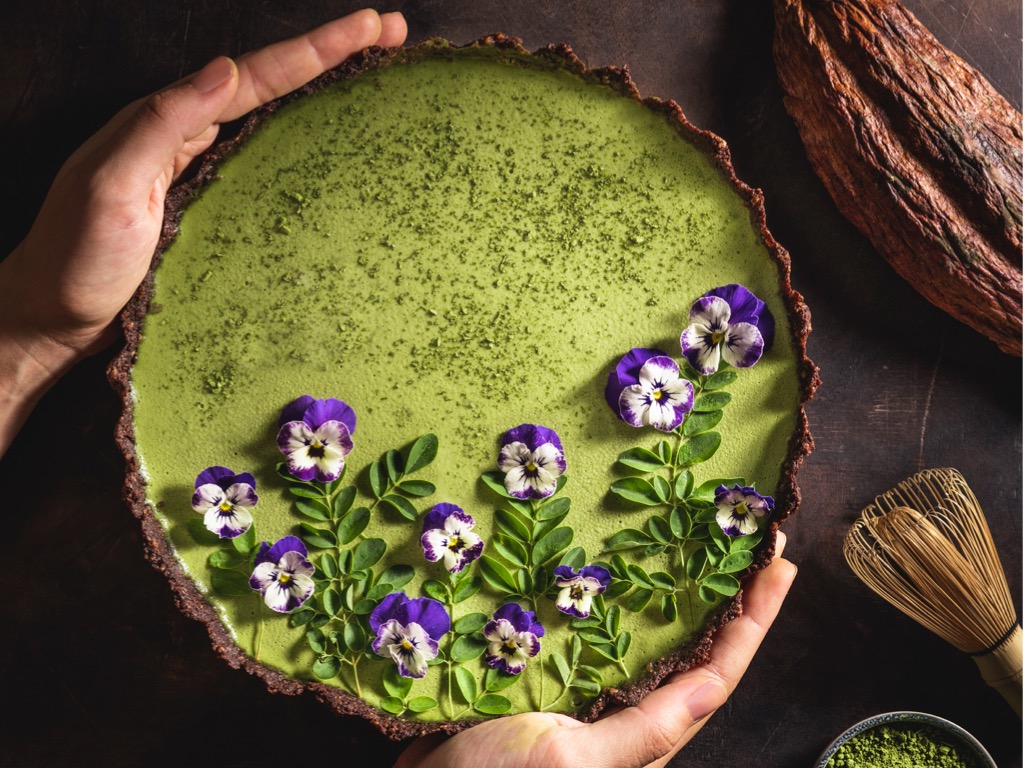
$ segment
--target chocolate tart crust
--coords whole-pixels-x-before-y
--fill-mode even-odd
[[[256,661],[235,644],[217,614],[179,564],[146,498],[145,483],[135,448],[131,375],[141,337],[141,328],[153,295],[154,272],[176,235],[185,207],[216,175],[220,162],[244,144],[267,117],[284,105],[331,84],[397,62],[412,62],[456,48],[489,48],[508,57],[510,62],[530,60],[532,66],[568,71],[588,83],[604,85],[666,116],[682,137],[705,154],[746,203],[753,224],[777,266],[779,292],[785,304],[791,328],[801,390],[801,401],[776,495],[776,512],[754,562],[744,574],[744,580],[768,565],[774,554],[778,527],[799,508],[800,494],[796,481],[797,470],[813,448],[804,404],[812,397],[820,383],[817,366],[807,357],[806,342],[811,329],[810,314],[802,296],[792,288],[790,256],[767,230],[763,194],[737,179],[725,140],[688,122],[677,102],[641,97],[626,67],[588,68],[567,44],[549,45],[530,54],[517,38],[495,33],[461,47],[434,38],[409,48],[369,48],[292,93],[254,110],[233,135],[225,135],[202,156],[188,176],[167,193],[162,231],[148,275],[120,316],[126,345],[108,367],[108,379],[123,403],[114,438],[127,463],[122,497],[142,526],[146,558],[169,580],[178,606],[185,615],[205,623],[214,651],[234,669],[241,668],[263,680],[269,692],[296,695],[309,692],[339,715],[356,715],[367,719],[386,737],[397,740],[433,733],[456,733],[482,721],[478,720],[420,722],[400,719],[375,708],[336,686],[295,680]],[[672,673],[687,670],[708,661],[715,631],[742,614],[742,590],[716,610],[701,633],[669,655],[648,663],[642,674],[625,686],[607,689],[575,715],[582,722],[593,722],[609,705],[635,705]]]

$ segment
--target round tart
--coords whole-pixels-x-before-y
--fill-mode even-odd
[[[622,69],[587,70],[565,45],[531,53],[500,35],[461,48],[436,40],[408,49],[368,52],[252,116],[238,135],[215,146],[194,178],[173,192],[153,272],[123,316],[128,344],[110,372],[126,403],[118,434],[128,463],[126,495],[145,530],[149,556],[168,577],[184,612],[207,623],[216,652],[286,694],[310,690],[339,712],[366,715],[391,737],[462,728],[487,717],[541,709],[592,719],[611,702],[633,704],[670,672],[706,659],[713,630],[741,611],[741,581],[770,560],[778,524],[798,507],[795,471],[811,445],[803,409],[818,380],[805,351],[809,313],[789,283],[789,257],[766,230],[760,193],[737,181],[722,140],[689,124],[675,103],[642,99]]]

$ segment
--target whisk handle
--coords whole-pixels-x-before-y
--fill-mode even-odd
[[[1017,625],[1006,639],[992,650],[982,655],[973,656],[984,680],[999,692],[1013,708],[1018,717],[1022,717],[1022,650],[1024,650],[1024,636],[1020,625]]]

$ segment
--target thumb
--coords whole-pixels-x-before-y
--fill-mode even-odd
[[[164,191],[186,165],[212,143],[217,133],[217,118],[233,98],[238,87],[238,70],[233,59],[219,56],[189,78],[151,95],[133,105],[109,137],[104,151],[99,152],[101,164],[99,171],[109,182],[108,191],[121,198],[109,202],[127,204],[148,197],[155,182],[162,181]]]

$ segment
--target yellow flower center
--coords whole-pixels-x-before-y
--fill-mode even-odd
[[[660,389],[656,389],[652,394],[652,398],[656,401],[660,401],[665,393]]]
[[[411,642],[407,639],[402,638],[401,645],[402,650],[406,651],[410,651],[414,649],[414,647]]]
[[[278,580],[281,585],[287,585],[292,580],[292,576],[287,573],[283,572],[279,574]]]
[[[717,345],[722,342],[726,335],[726,331],[716,331],[712,333],[711,338],[712,344]]]
[[[228,500],[224,500],[219,506],[219,509],[223,512],[230,512],[232,508],[232,504]]]
[[[529,472],[537,472],[537,466],[535,462],[531,461],[526,464],[526,470]]]

